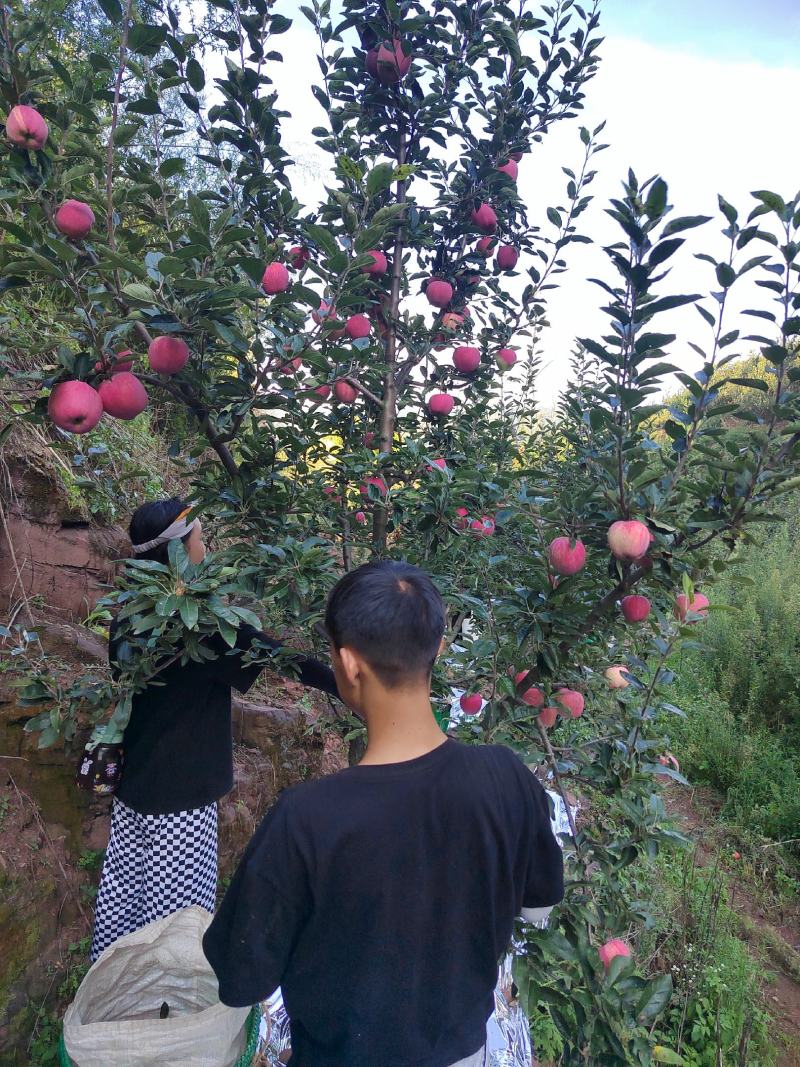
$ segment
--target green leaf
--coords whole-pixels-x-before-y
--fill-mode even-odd
[[[181,618],[187,628],[191,630],[195,628],[197,624],[199,613],[197,602],[189,598],[183,597],[180,601],[179,610]]]
[[[372,197],[384,191],[390,186],[394,169],[392,164],[382,163],[373,168],[367,176],[366,189],[368,196]]]
[[[326,228],[313,224],[306,224],[306,232],[311,240],[322,249],[325,254],[329,257],[335,256],[340,250],[334,237]]]
[[[662,237],[668,237],[675,233],[700,226],[711,220],[711,216],[687,216],[677,218],[668,223],[662,232]]]
[[[186,77],[192,89],[196,92],[200,92],[205,87],[205,75],[202,65],[193,57],[188,60],[186,67]]]
[[[729,288],[736,279],[736,273],[729,264],[722,262],[717,265],[716,272],[717,282],[724,288]]]
[[[786,206],[782,198],[777,194],[767,190],[760,190],[750,193],[753,197],[761,201],[767,209],[782,215]]]
[[[110,21],[114,23],[119,23],[122,19],[122,8],[118,0],[97,0],[101,9]]]
[[[653,1058],[655,1062],[671,1065],[675,1065],[675,1067],[686,1067],[687,1062],[682,1056],[670,1049],[660,1045],[653,1046]]]
[[[656,978],[648,984],[637,1007],[637,1016],[639,1021],[646,1024],[652,1022],[666,1007],[671,997],[673,988],[671,974],[663,974]]]
[[[662,178],[657,178],[653,183],[649,192],[644,206],[648,218],[653,219],[659,218],[663,214],[666,207],[668,190],[667,184]]]
[[[131,50],[143,55],[154,56],[167,39],[167,31],[165,27],[141,23],[137,23],[130,29],[128,37],[128,45]]]
[[[149,304],[153,303],[153,294],[148,286],[137,282],[133,282],[124,286],[122,292],[131,299],[141,303],[145,303]]]

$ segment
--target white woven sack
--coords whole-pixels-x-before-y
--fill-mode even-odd
[[[76,1067],[233,1067],[246,1047],[248,1008],[229,1008],[219,1001],[217,979],[202,951],[202,937],[211,920],[211,914],[197,905],[167,916],[117,940],[105,950],[86,975],[64,1017],[64,1048]],[[165,1001],[169,1007],[168,1017],[160,1019],[160,1009]]]

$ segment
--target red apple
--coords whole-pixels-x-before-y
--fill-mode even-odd
[[[476,714],[481,710],[483,703],[483,699],[480,694],[463,694],[459,701],[461,709],[465,714],[470,715]]]
[[[648,598],[639,594],[623,597],[621,603],[621,607],[624,618],[627,622],[636,623],[641,622],[646,620],[650,612],[651,605]]]
[[[262,280],[262,287],[267,295],[275,295],[285,291],[289,287],[290,281],[288,271],[284,264],[277,262],[272,262],[266,268]]]
[[[314,395],[318,397],[322,400],[328,399],[331,393],[330,386],[324,384],[317,387],[313,390]]]
[[[612,960],[618,956],[627,957],[631,957],[631,950],[625,941],[617,938],[608,941],[601,946],[598,950],[599,957],[607,973]]]
[[[428,408],[431,415],[443,417],[447,416],[452,412],[455,402],[453,397],[445,393],[435,393],[428,399]]]
[[[99,393],[85,381],[72,380],[59,383],[52,390],[48,399],[48,414],[57,427],[73,433],[81,434],[91,431],[101,419],[103,412],[103,405]]]
[[[133,359],[127,359],[133,356],[132,350],[127,349],[119,352],[114,355],[109,354],[105,361],[99,361],[95,362],[94,367],[95,371],[102,372],[108,370],[112,374],[131,371],[133,366]]]
[[[456,526],[460,529],[467,529],[469,524],[468,516],[469,514],[467,507],[458,507],[455,511],[457,518]]]
[[[323,489],[323,494],[331,498],[332,502],[337,503],[341,503],[343,498],[339,495],[337,495],[337,491],[336,487],[330,486],[324,486]]]
[[[609,529],[607,535],[609,547],[614,557],[622,561],[631,562],[640,558],[646,553],[650,543],[651,535],[646,525],[638,520],[618,520],[613,523]]]
[[[318,325],[322,325],[325,336],[329,339],[334,340],[343,336],[345,332],[345,327],[331,328],[330,324],[337,319],[337,312],[335,306],[330,305],[327,301],[323,300],[316,312],[312,312],[312,320]]]
[[[484,515],[479,519],[472,520],[469,524],[469,529],[478,536],[483,537],[493,536],[496,528],[495,521],[489,516]]]
[[[446,307],[452,299],[453,295],[453,288],[451,284],[441,279],[432,279],[428,281],[425,290],[425,295],[431,305],[440,308]]]
[[[36,109],[28,105],[17,105],[11,109],[6,120],[5,127],[6,136],[15,146],[29,150],[41,150],[47,141],[49,130],[47,123]]]
[[[446,460],[440,456],[439,458],[435,458],[432,462],[432,465],[427,465],[427,470],[432,473],[435,467],[444,472],[447,468]]]
[[[585,705],[585,700],[583,694],[578,691],[567,688],[561,688],[556,691],[553,698],[555,702],[561,705],[565,710],[569,712],[572,718],[579,718],[583,713]]]
[[[530,687],[520,695],[520,699],[528,706],[535,708],[543,707],[545,702],[545,697],[543,691],[537,687]]]
[[[741,859],[741,853],[738,851],[733,851],[732,856],[733,860],[738,861],[742,860]]]
[[[74,239],[84,239],[92,229],[95,219],[94,213],[88,204],[74,199],[68,199],[61,204],[54,216],[54,221],[58,230],[65,235]]]
[[[509,158],[514,161],[518,163],[522,160],[523,156],[523,152],[515,152],[509,153]]]
[[[485,234],[491,234],[495,232],[497,225],[497,216],[493,208],[489,204],[481,203],[478,208],[472,211],[471,216],[472,221],[478,230]]]
[[[356,389],[348,382],[342,380],[335,382],[334,391],[335,398],[338,402],[349,406],[355,402],[357,395]]]
[[[516,182],[518,175],[518,169],[517,160],[510,156],[507,162],[497,167],[498,172],[502,173],[508,176],[512,181]]]
[[[444,329],[454,332],[460,329],[464,322],[464,317],[463,313],[454,312],[446,312],[442,317],[441,324]]]
[[[173,375],[181,371],[189,360],[190,352],[187,343],[179,338],[165,335],[154,339],[148,347],[148,356],[151,368],[156,372],[168,375]]]
[[[554,726],[558,717],[559,709],[553,706],[547,706],[542,708],[541,712],[537,715],[537,720],[543,728],[548,729]]]
[[[148,406],[148,395],[141,381],[132,373],[123,371],[115,374],[108,380],[101,382],[98,391],[105,411],[113,417],[128,421],[136,417]]]
[[[474,372],[479,366],[481,362],[481,354],[478,348],[466,346],[462,346],[455,349],[453,355],[453,362],[457,370],[465,374]]]
[[[412,63],[412,57],[404,53],[402,43],[399,38],[394,38],[389,42],[384,42],[379,46],[367,52],[366,61],[366,67],[371,76],[385,85],[397,84],[405,77]]]
[[[367,520],[367,516],[363,511],[359,511],[355,513],[355,520],[360,524],[365,524]]]
[[[511,245],[500,245],[496,254],[496,261],[498,266],[501,270],[508,271],[513,270],[518,261],[519,254],[516,248]]]
[[[682,622],[686,620],[688,612],[703,617],[708,615],[709,600],[704,594],[698,593],[694,593],[691,602],[684,593],[677,594],[674,612],[676,618]],[[692,623],[699,620],[693,619]]]
[[[279,368],[278,373],[286,375],[290,375],[296,373],[302,365],[302,358],[298,356],[284,364]]]
[[[586,552],[585,547],[579,539],[575,540],[573,546],[572,538],[565,536],[561,536],[554,539],[549,546],[549,559],[551,568],[558,574],[564,576],[571,576],[577,573],[583,568],[586,558]]]
[[[371,476],[366,478],[364,483],[360,487],[360,491],[361,495],[366,497],[369,496],[369,486],[371,485],[377,488],[381,496],[385,496],[388,490],[387,484],[382,478],[375,476]]]
[[[365,447],[370,448],[374,447],[374,443],[376,436],[375,432],[371,431],[366,431],[363,438],[363,443]]]
[[[511,369],[515,364],[517,360],[517,354],[513,349],[507,348],[501,348],[496,355],[496,359],[498,366],[501,370]]]
[[[298,245],[291,248],[288,253],[290,265],[297,270],[301,270],[310,259],[310,252],[308,248]]]
[[[371,324],[369,318],[362,314],[356,314],[349,317],[346,322],[345,329],[348,336],[353,339],[364,338],[369,335],[371,328]]]
[[[491,257],[494,251],[495,243],[491,237],[483,237],[477,242],[475,251],[487,259]]]
[[[603,672],[608,684],[612,690],[628,688],[630,682],[622,675],[630,673],[630,668],[626,665],[614,665],[609,667]]]
[[[374,277],[382,275],[386,273],[388,266],[386,255],[381,250],[371,250],[364,254],[372,257],[372,264],[361,269],[365,273]]]

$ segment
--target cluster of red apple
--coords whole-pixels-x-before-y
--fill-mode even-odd
[[[122,420],[131,420],[144,411],[148,403],[148,394],[142,382],[132,371],[134,358],[131,350],[123,350],[115,355],[106,357],[95,363],[95,371],[104,376],[97,388],[83,380],[70,380],[59,383],[52,389],[48,401],[48,412],[53,423],[61,429],[80,434],[89,432],[97,425],[104,413]],[[182,339],[165,335],[152,340],[148,348],[148,358],[151,371],[167,375],[177,374],[186,364],[190,354],[188,346]]]
[[[5,124],[6,137],[16,147],[29,151],[38,151],[42,150],[49,136],[49,127],[42,115],[34,108],[28,105],[17,105],[10,111]],[[80,240],[88,236],[94,224],[95,219],[93,211],[87,203],[73,199],[66,199],[55,211],[53,218],[56,228],[67,237]]]
[[[654,537],[645,524],[637,520],[618,520],[610,526],[607,536],[608,544],[613,556],[623,562],[630,563],[643,560]],[[555,724],[558,715],[567,713],[574,718],[581,717],[586,703],[581,692],[558,686],[553,695],[553,704],[547,706],[544,692],[535,686],[520,693],[520,699],[528,706],[541,709],[537,717],[542,727],[549,728]],[[586,563],[586,548],[580,540],[564,536],[554,538],[549,547],[549,561],[552,571],[561,576],[575,576]],[[701,593],[693,593],[691,599],[683,592],[675,597],[674,616],[681,622],[688,620],[694,622],[708,613],[709,599]],[[628,595],[621,600],[622,613],[628,622],[642,622],[648,617],[651,605],[648,598],[640,595]],[[617,664],[609,667],[603,672],[609,687],[614,690],[627,688],[630,675],[627,665]],[[465,694],[461,699],[461,708],[467,714],[475,714],[482,707],[480,694]],[[459,508],[455,511],[462,529],[467,527],[467,508]],[[514,676],[515,685],[520,685],[530,672],[523,670]],[[490,532],[494,532],[494,523],[491,519]]]

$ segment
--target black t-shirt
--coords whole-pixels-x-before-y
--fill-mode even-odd
[[[218,977],[222,1002],[236,1007],[266,999],[280,984],[291,1023],[292,1067],[442,1067],[475,1053],[485,1041],[485,1024],[492,1010],[498,962],[509,945],[514,920],[522,908],[556,904],[563,895],[562,852],[552,832],[546,794],[536,778],[511,751],[501,746],[469,746],[450,740],[428,754],[401,764],[358,766],[285,790],[252,839],[202,945]]]
[[[161,685],[151,684],[133,698],[131,718],[123,736],[124,761],[122,775],[116,794],[121,801],[141,814],[166,814],[203,807],[225,795],[233,787],[231,688],[246,694],[264,667],[244,661],[244,653],[249,650],[255,637],[275,650],[283,645],[244,623],[238,630],[235,649],[231,649],[218,634],[208,639],[207,645],[216,652],[215,660],[172,664],[157,674]],[[295,661],[301,683],[338,696],[333,671],[315,659],[299,655]],[[116,625],[112,624],[108,654],[113,667],[117,648]]]

